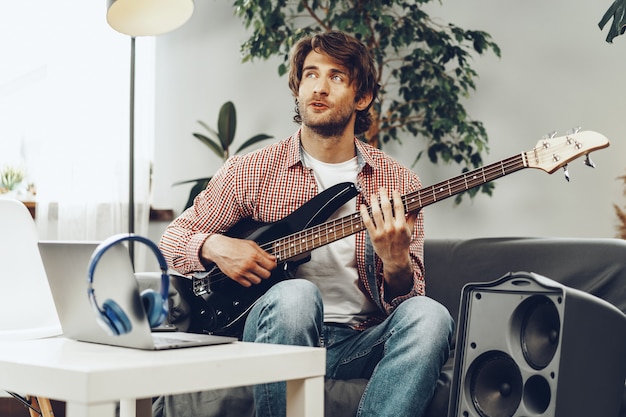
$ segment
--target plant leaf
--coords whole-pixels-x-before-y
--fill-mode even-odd
[[[208,181],[212,178],[210,177],[207,177],[203,178],[199,178],[190,180],[186,180],[173,183],[173,186],[185,184],[190,183],[200,182],[205,181],[208,183]]]
[[[198,123],[206,129],[214,138],[218,138],[219,135],[217,131],[212,128],[204,122],[200,120],[198,120]]]
[[[605,42],[612,43],[614,38],[625,33],[626,31],[626,0],[616,0],[605,13],[598,25],[601,31],[612,16],[613,18],[613,22],[610,27],[608,34]]]
[[[236,153],[237,153],[250,146],[251,146],[256,143],[264,140],[273,138],[274,137],[266,134],[259,134],[249,139],[245,142],[237,149]]]
[[[236,128],[236,111],[234,105],[230,100],[222,105],[219,113],[218,122],[218,136],[221,142],[223,150],[227,153],[234,139]]]
[[[193,133],[193,136],[200,140],[202,142],[206,145],[218,156],[222,159],[224,159],[225,152],[224,151],[215,141],[208,137],[204,135],[197,133]]]
[[[206,187],[211,179],[211,177],[203,179],[201,179],[197,180],[196,184],[191,188],[189,196],[184,208],[185,210],[193,205],[194,200],[196,196],[202,192]]]

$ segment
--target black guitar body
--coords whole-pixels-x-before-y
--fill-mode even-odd
[[[310,254],[295,259],[279,262],[271,277],[256,286],[244,287],[224,275],[217,267],[208,272],[208,276],[200,280],[173,275],[176,279],[175,285],[183,297],[191,303],[191,322],[189,331],[199,333],[208,333],[241,337],[246,316],[259,298],[272,286],[283,280],[293,278],[298,265],[310,260]],[[356,186],[352,183],[340,183],[322,192],[280,221],[268,224],[254,221],[250,219],[244,219],[227,231],[225,235],[254,241],[260,246],[302,230],[325,222],[332,214],[358,194]],[[209,282],[198,291],[195,282]]]

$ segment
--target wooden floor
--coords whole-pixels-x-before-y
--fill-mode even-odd
[[[7,397],[2,397],[0,400],[0,417],[30,417],[29,409],[24,405],[17,400],[13,398]],[[51,401],[54,414],[55,417],[65,417],[65,403],[56,401]]]

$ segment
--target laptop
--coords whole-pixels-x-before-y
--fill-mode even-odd
[[[95,270],[92,284],[100,307],[106,299],[114,300],[125,312],[131,323],[132,329],[129,333],[117,336],[109,334],[97,321],[97,313],[88,299],[88,268],[91,257],[99,243],[82,241],[40,241],[38,245],[64,336],[72,340],[147,350],[160,350],[231,343],[238,339],[231,337],[181,332],[153,332],[148,322],[140,297],[138,283],[134,275],[133,268],[126,245],[118,244],[108,249],[99,260]]]

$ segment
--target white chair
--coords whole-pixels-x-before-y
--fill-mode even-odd
[[[0,197],[0,341],[34,339],[61,335],[62,331],[39,251],[36,225],[27,208],[19,201]],[[52,415],[49,400],[42,398],[29,398],[10,393],[19,400],[39,409],[38,414],[45,416]],[[31,407],[31,416],[35,410]]]

